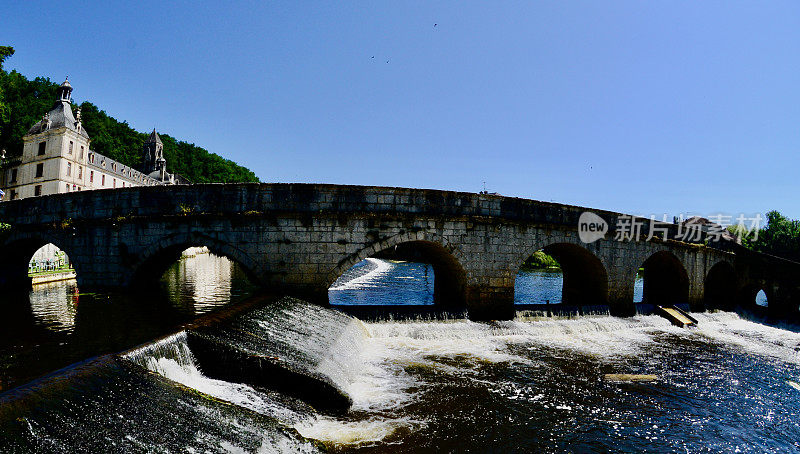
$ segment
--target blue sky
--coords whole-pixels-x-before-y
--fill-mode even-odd
[[[749,214],[775,209],[800,219],[800,156],[800,2],[623,2],[380,2],[134,2],[115,4],[108,2],[13,2],[2,7],[0,44],[14,46],[17,52],[4,66],[32,77],[42,75],[60,83],[68,74],[78,101],[89,100],[140,131],[157,128],[247,166],[266,182],[315,182],[420,187],[477,192],[484,186],[502,194],[640,214]]]

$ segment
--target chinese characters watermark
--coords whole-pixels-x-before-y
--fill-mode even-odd
[[[650,241],[654,239],[665,241],[670,239],[678,241],[694,243],[703,241],[708,242],[717,242],[723,239],[738,242],[746,238],[756,242],[764,217],[758,213],[752,216],[741,214],[735,217],[730,215],[716,214],[706,218],[698,216],[686,217],[682,214],[668,221],[665,214],[658,220],[654,214],[648,218],[640,216],[622,215],[617,217],[613,233],[615,241]],[[585,243],[591,243],[605,237],[610,228],[608,222],[598,215],[591,212],[585,212],[580,215],[578,226],[578,233],[581,240]]]

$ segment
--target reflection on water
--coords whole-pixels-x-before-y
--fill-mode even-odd
[[[227,259],[210,254],[199,254],[181,260],[168,269],[162,280],[162,285],[136,292],[98,293],[78,293],[75,280],[36,285],[30,292],[7,293],[0,296],[3,307],[3,315],[0,319],[0,391],[19,384],[42,374],[96,355],[121,351],[167,333],[176,326],[232,301],[238,301],[253,293],[255,289],[238,266]]]
[[[176,308],[188,314],[198,315],[214,309],[228,301],[238,301],[252,293],[255,289],[249,282],[241,268],[229,259],[210,253],[201,253],[183,257],[166,271],[162,279],[169,294],[170,300]]]
[[[36,285],[29,295],[31,310],[34,317],[44,327],[53,331],[71,332],[74,328],[76,311],[79,300],[78,290],[74,279],[72,280]]]

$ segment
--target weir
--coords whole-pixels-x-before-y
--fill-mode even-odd
[[[210,377],[265,387],[293,395],[322,410],[338,412],[347,410],[353,402],[348,393],[350,385],[350,369],[357,366],[361,341],[368,334],[360,321],[335,311],[292,298],[285,298],[279,301],[243,314],[221,323],[189,330],[186,335],[186,343],[202,369]]]
[[[294,430],[260,413],[218,401],[193,389],[181,386],[120,358],[106,356],[70,368],[0,396],[0,446],[3,452],[106,452],[110,450],[122,452],[215,452],[222,446],[247,452],[268,451],[312,453],[321,450],[319,445],[302,437]]]

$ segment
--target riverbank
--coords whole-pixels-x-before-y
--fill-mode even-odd
[[[32,285],[36,285],[48,283],[72,280],[76,280],[76,274],[74,269],[63,269],[59,270],[28,274],[32,281]]]

